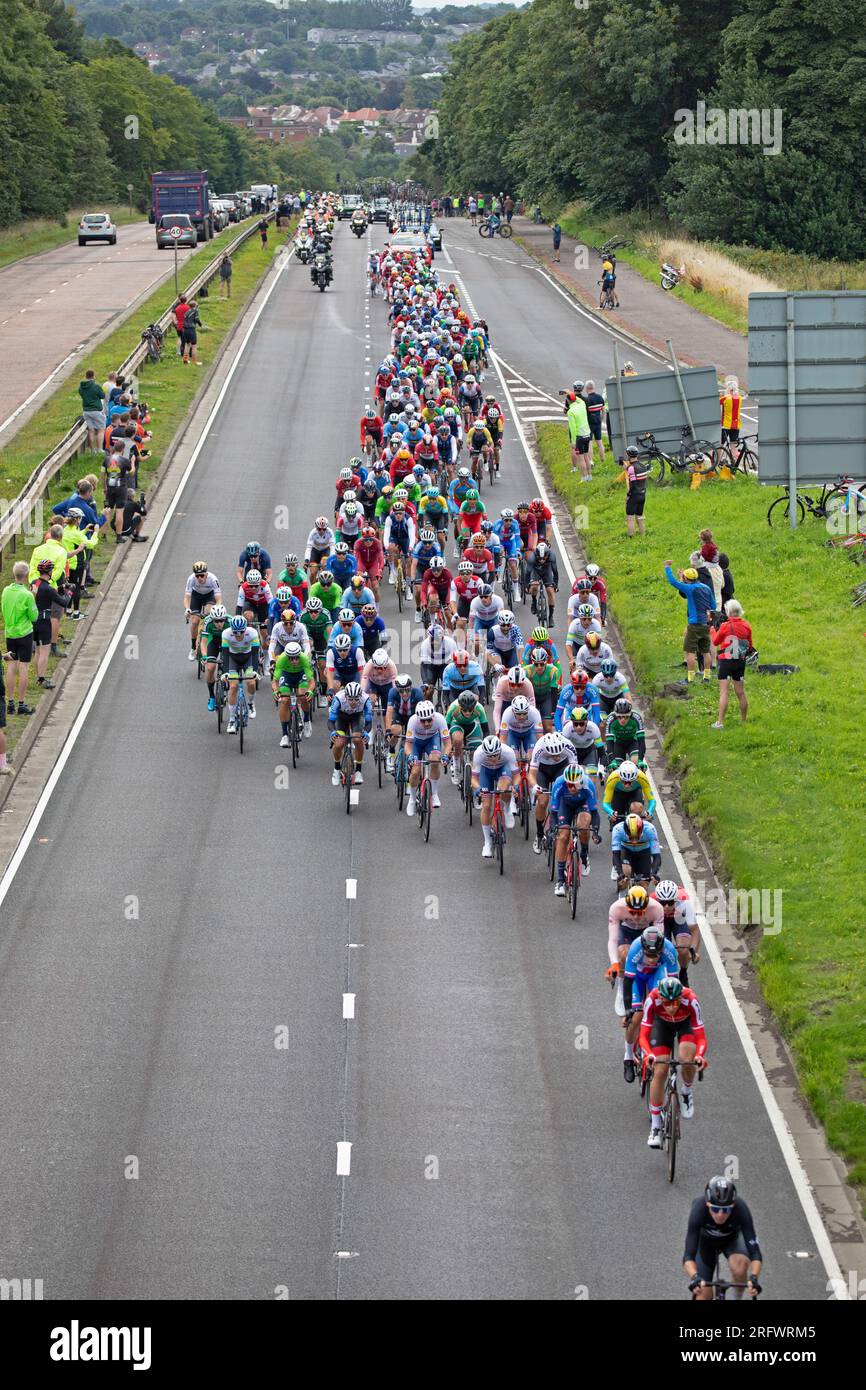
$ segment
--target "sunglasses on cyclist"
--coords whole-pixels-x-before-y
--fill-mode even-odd
[[[716,1214],[730,1213],[733,1209],[733,1205],[721,1206],[708,1204],[709,1212]]]

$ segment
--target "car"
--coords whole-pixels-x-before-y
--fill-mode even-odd
[[[407,231],[399,232],[391,237],[389,245],[392,251],[423,250],[427,244],[425,236],[421,231]]]
[[[156,239],[158,250],[174,246],[195,248],[197,244],[197,229],[189,215],[180,213],[163,214],[156,224]],[[181,234],[176,237],[171,235],[171,228],[180,228]]]
[[[357,194],[348,194],[343,196],[338,209],[337,215],[338,219],[343,220],[350,218],[353,212],[359,209],[363,210],[364,204],[361,195]]]
[[[373,202],[370,211],[370,221],[374,223],[389,223],[391,218],[391,208],[389,198],[376,198]]]
[[[115,246],[117,239],[117,230],[115,225],[108,214],[103,212],[85,214],[81,219],[78,225],[78,245],[82,246],[91,241],[103,241]]]
[[[236,195],[221,195],[217,201],[225,205],[228,217],[230,223],[237,223],[241,215],[240,201]]]
[[[427,235],[430,242],[434,249],[438,251],[442,249],[442,235],[441,230],[436,222],[432,221],[428,229]]]
[[[217,200],[209,200],[209,205],[214,233],[218,233],[225,229],[228,224],[228,214],[224,204]]]

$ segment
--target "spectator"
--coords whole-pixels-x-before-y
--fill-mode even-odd
[[[686,683],[692,683],[695,678],[696,656],[701,656],[704,683],[710,681],[710,637],[709,616],[713,609],[714,601],[712,589],[698,580],[697,571],[692,567],[679,571],[679,578],[675,577],[670,560],[665,565],[665,576],[669,583],[687,599],[687,624],[684,636],[684,652],[686,668]]]
[[[626,508],[626,524],[628,537],[634,538],[636,525],[640,536],[646,535],[644,515],[647,487],[651,471],[651,461],[647,458],[641,458],[639,451],[635,449],[633,454],[630,450],[624,461],[627,483]]]
[[[471,194],[468,199],[468,213],[472,227],[477,225],[477,218],[478,206],[477,199]]]
[[[40,562],[49,558],[52,564],[50,582],[57,590],[66,577],[68,553],[62,542],[64,531],[64,524],[56,523],[51,526],[44,542],[33,550],[30,559],[29,579],[32,585],[38,575]],[[51,652],[57,659],[66,659],[66,653],[59,650],[58,645],[60,638],[60,624],[64,611],[60,605],[54,605],[51,611]]]
[[[185,294],[181,294],[173,314],[173,320],[176,330],[178,342],[177,355],[181,356],[183,352],[183,333],[184,321],[189,308],[188,302]]]
[[[5,653],[0,653],[0,776],[7,776],[14,775],[14,769],[9,765],[7,757],[5,728],[6,724],[6,691],[3,664],[5,660]]]
[[[77,508],[69,508],[61,539],[67,551],[69,580],[73,590],[72,605],[72,621],[79,621],[81,617],[80,608],[80,601],[86,565],[85,553],[89,549],[93,549],[97,543],[97,536],[92,532],[81,528],[84,519],[81,510]]]
[[[594,447],[597,443],[600,454],[600,463],[605,461],[605,453],[602,429],[602,425],[606,404],[604,395],[598,393],[594,381],[588,379],[585,384],[583,395],[586,403],[591,437],[591,463],[594,459]]]
[[[261,239],[261,244],[263,249],[267,246],[268,232],[268,225],[267,221],[263,216],[258,225],[258,229]]]
[[[223,257],[219,267],[220,293],[221,297],[231,298],[231,282],[233,271],[232,260],[227,252]]]
[[[731,573],[729,556],[723,552],[718,553],[717,561],[722,571],[723,578],[722,597],[722,609],[724,610],[728,600],[734,597],[734,582]]]
[[[76,489],[71,496],[53,505],[52,511],[54,516],[65,516],[71,506],[77,507],[84,513],[84,517],[87,524],[96,524],[103,532],[106,528],[107,518],[104,513],[97,513],[94,503],[93,492],[93,485],[88,478],[83,478],[76,484]]]
[[[572,457],[571,472],[576,472],[580,468],[582,482],[591,481],[591,456],[589,450],[591,436],[586,403],[582,395],[577,393],[568,408],[567,415]]]
[[[148,541],[148,536],[141,534],[141,527],[147,511],[143,494],[137,497],[134,488],[128,488],[122,516],[122,531],[117,540],[122,541],[129,537],[134,544]]]
[[[103,389],[107,400],[110,401],[112,390],[117,387],[118,377],[117,372],[110,372],[106,381],[103,385]]]
[[[552,230],[553,252],[553,259],[554,263],[560,263],[560,250],[562,234],[561,226],[558,221],[553,224]]]
[[[711,727],[722,730],[729,700],[729,682],[733,684],[740,710],[741,721],[746,722],[748,707],[744,686],[744,678],[746,659],[753,646],[751,626],[744,620],[742,605],[736,600],[731,598],[725,605],[726,620],[711,632],[712,642],[718,649],[719,706],[717,720]]]
[[[115,539],[119,543],[121,538],[123,509],[132,473],[132,461],[120,451],[113,451],[106,457],[105,472],[105,507],[115,533]]]
[[[509,193],[504,199],[503,206],[507,222],[510,226],[515,209],[515,201]]]
[[[98,452],[101,435],[106,423],[104,405],[106,393],[104,389],[95,379],[95,374],[92,369],[88,369],[77,390],[82,402],[84,422],[87,428],[87,446],[90,453]]]
[[[709,560],[705,558],[702,551],[695,551],[690,556],[689,563],[698,573],[699,581],[711,589],[714,599],[713,614],[720,614],[722,610],[722,592],[724,579],[721,567],[716,563],[715,559]],[[713,546],[712,552],[716,557],[719,553]]]
[[[13,567],[13,582],[5,587],[0,598],[6,643],[9,655],[8,714],[15,714],[15,689],[17,676],[18,694],[18,715],[30,715],[35,711],[26,702],[26,691],[34,642],[34,625],[38,617],[38,609],[28,582],[28,562],[19,560]]]
[[[197,355],[197,329],[200,324],[200,320],[197,301],[191,300],[184,320],[182,338],[183,355],[182,360],[185,365],[189,361],[198,366],[202,365]]]
[[[47,689],[54,688],[54,682],[49,679],[46,674],[49,655],[54,645],[53,636],[53,613],[57,607],[62,611],[69,607],[72,601],[71,591],[58,589],[52,582],[53,570],[53,560],[46,558],[38,563],[36,580],[32,588],[38,611],[38,617],[34,624],[34,640],[36,651],[36,667],[38,684]]]

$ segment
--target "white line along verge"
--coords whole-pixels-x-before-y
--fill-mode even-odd
[[[836,1281],[837,1299],[847,1301],[850,1297],[790,1130],[773,1093],[753,1040],[743,1011],[724,968],[721,955],[710,925],[703,913],[698,912],[697,917],[710,960],[760,1095],[829,1279]],[[545,505],[550,505],[544,484],[533,459],[521,422],[505,378],[503,364],[491,348],[489,356],[498,376],[528,463]],[[649,774],[656,798],[658,815],[677,867],[681,882],[696,903],[698,896],[687,867],[675,839],[673,829],[657,787]],[[562,561],[572,584],[576,578],[555,515],[552,523]],[[474,318],[478,316],[464,282],[462,290]],[[463,280],[463,276],[455,270],[455,278]]]
[[[337,1146],[337,1155],[336,1176],[346,1176],[350,1175],[351,1165],[351,1152],[352,1146],[351,1142],[345,1141],[338,1141]]]
[[[355,1005],[356,993],[344,992],[342,997],[343,999],[343,1012],[342,1016],[344,1020],[353,1020],[355,1017]]]
[[[0,882],[0,906],[5,899],[88,716],[160,547],[174,516],[178,503],[213,425],[232,380],[259,320],[288,262],[284,261],[278,268],[245,334],[165,514],[128,600],[94,678],[41,795],[23,831],[13,856]]]

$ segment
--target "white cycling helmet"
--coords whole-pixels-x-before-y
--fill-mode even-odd
[[[668,880],[662,880],[657,885],[655,891],[655,898],[661,903],[671,903],[677,900],[679,890],[677,885],[674,881]]]
[[[559,733],[555,731],[551,731],[543,736],[541,743],[544,751],[554,757],[561,758],[566,752],[568,745],[566,739]]]
[[[630,784],[636,781],[638,777],[638,768],[632,761],[626,760],[621,764],[617,770],[617,774],[620,781],[626,784]]]
[[[388,653],[385,649],[379,647],[373,654],[371,659],[374,666],[381,668],[387,665],[390,659]]]
[[[483,752],[490,757],[497,757],[501,755],[502,749],[502,745],[500,739],[494,735],[488,735],[483,741],[482,746]]]
[[[436,712],[434,705],[429,701],[421,701],[417,706],[415,712],[420,721],[433,721]]]
[[[245,582],[252,585],[259,584],[262,582],[262,574],[256,569],[250,569],[247,573]]]
[[[520,716],[526,715],[530,708],[528,699],[522,695],[518,695],[512,702],[510,707],[513,714]]]

